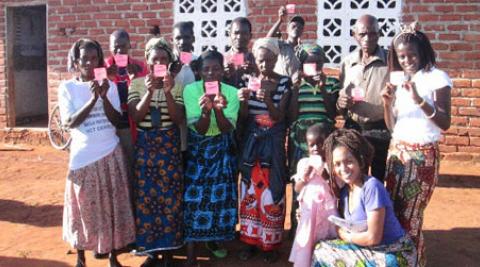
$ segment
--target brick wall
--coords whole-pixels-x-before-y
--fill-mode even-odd
[[[403,21],[419,20],[421,27],[430,37],[438,55],[439,67],[447,71],[454,80],[454,88],[452,92],[452,128],[446,132],[441,145],[442,152],[447,156],[467,160],[480,159],[480,14],[480,5],[478,0],[403,0]],[[48,71],[50,108],[56,100],[56,91],[60,81],[71,76],[65,72],[67,51],[73,42],[80,37],[90,37],[99,40],[106,52],[108,48],[108,34],[118,28],[124,28],[131,33],[133,55],[139,58],[143,57],[143,48],[152,26],[159,25],[162,33],[169,39],[173,20],[173,0],[143,0],[142,3],[128,0],[46,0],[30,1],[11,0],[0,2],[0,129],[7,126],[7,109],[6,105],[7,85],[7,72],[5,66],[6,40],[5,23],[5,6],[28,4],[47,4],[48,20]],[[254,37],[263,36],[277,19],[278,7],[288,2],[283,0],[248,0],[248,15],[254,26]],[[306,20],[304,40],[316,40],[316,1],[296,0],[297,10]],[[64,34],[69,30],[74,30],[72,34]]]

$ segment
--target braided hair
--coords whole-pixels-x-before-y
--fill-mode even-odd
[[[80,50],[83,49],[94,49],[97,51],[98,63],[98,67],[103,67],[104,65],[104,60],[103,51],[100,44],[96,41],[91,39],[86,38],[82,38],[82,39],[77,40],[72,46],[69,51],[68,56],[67,69],[69,72],[73,72],[77,70],[76,65],[76,63],[80,57]]]
[[[324,143],[323,149],[325,154],[325,161],[332,176],[335,176],[334,172],[333,159],[333,151],[338,147],[345,147],[355,158],[359,162],[361,170],[365,174],[367,174],[373,158],[374,150],[372,146],[358,131],[351,129],[338,129],[328,136]],[[339,190],[338,186],[335,182],[331,182],[330,185],[333,192],[338,196]]]
[[[392,41],[390,47],[390,52],[388,56],[388,67],[389,71],[403,71],[398,60],[396,49],[400,44],[412,44],[417,47],[420,59],[420,63],[419,70],[425,69],[425,71],[430,71],[432,67],[436,65],[435,53],[428,37],[424,33],[416,30],[409,32],[402,32],[397,35]]]

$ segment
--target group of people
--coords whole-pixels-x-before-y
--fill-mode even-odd
[[[370,15],[359,17],[354,28],[354,36],[360,46],[343,60],[339,78],[327,77],[322,70],[326,57],[320,45],[300,42],[305,20],[297,15],[288,22],[286,40],[279,39],[278,31],[287,16],[284,6],[279,11],[279,18],[266,37],[255,40],[251,52],[252,26],[248,18],[240,17],[233,20],[229,33],[231,49],[223,55],[213,49],[196,56],[192,47],[195,40],[192,22],[179,22],[173,26],[172,45],[163,37],[153,37],[145,45],[145,60],[136,60],[128,56],[127,62],[120,63],[120,55],[128,55],[131,39],[126,31],[118,30],[110,35],[110,55],[105,59],[100,44],[92,39],[81,39],[74,43],[68,55],[68,68],[78,75],[61,83],[58,93],[62,121],[71,131],[72,140],[66,186],[62,237],[78,251],[77,267],[86,266],[84,250],[92,250],[97,257],[108,257],[110,266],[121,266],[116,255],[127,246],[134,246],[136,255],[147,256],[142,266],[173,266],[172,251],[186,245],[188,266],[198,266],[194,247],[201,241],[216,258],[225,258],[229,254],[222,243],[237,238],[236,227],[239,223],[239,239],[246,245],[238,253],[239,260],[247,261],[260,251],[266,264],[276,262],[283,237],[286,209],[286,186],[292,176],[294,192],[292,219],[294,239],[289,260],[297,266],[425,266],[424,243],[422,233],[423,213],[435,188],[439,163],[438,142],[442,131],[450,126],[450,91],[452,84],[447,74],[435,67],[435,55],[428,38],[413,25],[404,26],[392,41],[389,53],[378,45],[379,29],[376,18]],[[108,76],[97,80],[94,69],[105,67]],[[335,130],[336,119],[340,114],[345,120],[343,128]],[[362,229],[351,229],[342,223],[365,224]]]

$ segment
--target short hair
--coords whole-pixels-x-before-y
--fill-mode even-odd
[[[378,23],[378,19],[374,16],[368,14],[364,14],[366,15],[363,15],[357,19],[353,27],[353,32],[355,32],[356,33],[358,29],[358,26],[361,22],[363,25],[365,19],[366,21],[367,22],[373,24],[373,25],[378,33],[380,30],[380,28]]]
[[[178,22],[173,25],[173,29],[185,30],[190,31],[194,36],[194,23],[191,21],[181,21],[179,22]]]
[[[333,151],[338,147],[343,147],[347,148],[360,164],[361,169],[364,174],[368,174],[368,170],[373,159],[374,149],[367,139],[361,135],[358,131],[351,129],[338,129],[328,136],[324,143],[324,149],[326,157],[326,162],[329,169],[332,173],[334,172],[333,159]]]
[[[235,24],[233,23],[238,23],[240,25],[246,25],[249,29],[250,34],[252,31],[252,27],[251,22],[247,19],[249,18],[243,17],[238,17],[234,19],[230,25],[230,31],[231,29],[231,25]]]
[[[100,44],[96,41],[91,39],[85,38],[83,38],[78,40],[73,44],[68,53],[67,70],[71,72],[76,71],[76,67],[75,64],[79,58],[80,56],[80,50],[83,49],[94,49],[97,51],[97,55],[99,62],[98,61],[98,66],[100,67],[104,66],[104,60],[103,51]]]
[[[305,24],[305,19],[304,21],[303,17],[296,15],[298,16],[294,16],[289,22],[289,23],[296,22],[300,23],[303,27]]]
[[[115,31],[110,35],[110,38],[114,37],[118,39],[124,39],[124,38],[128,40],[130,40],[130,38],[128,32],[124,29],[119,29]]]
[[[417,47],[420,60],[419,69],[424,69],[428,71],[436,65],[435,52],[432,47],[428,37],[422,32],[417,30],[412,32],[402,32],[395,37],[392,41],[390,47],[390,51],[388,55],[388,67],[389,71],[403,70],[402,69],[398,60],[396,49],[400,44],[412,44]]]
[[[223,65],[224,59],[222,54],[219,52],[215,50],[208,50],[204,52],[203,52],[199,58],[198,61],[199,67],[200,69],[203,67],[204,61],[209,60],[217,60],[222,67]]]
[[[306,132],[306,136],[311,135],[315,136],[319,136],[323,138],[324,141],[333,131],[334,130],[333,126],[329,123],[321,122],[313,124],[309,127],[308,128]]]

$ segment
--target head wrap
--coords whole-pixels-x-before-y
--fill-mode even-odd
[[[145,50],[145,56],[147,60],[152,50],[161,49],[165,51],[166,51],[170,59],[170,61],[175,61],[176,58],[172,51],[170,44],[162,37],[154,37],[149,40],[146,45]]]
[[[305,44],[302,44],[302,50],[300,53],[300,57],[299,55],[300,62],[304,62],[308,56],[308,54],[313,54],[321,56],[322,60],[324,61],[326,60],[326,56],[322,48],[322,47],[317,44],[313,43],[309,43]]]
[[[267,38],[261,38],[256,40],[253,46],[253,52],[255,56],[260,48],[264,48],[270,51],[276,55],[277,56],[280,52],[280,50],[277,38],[269,38],[265,37]]]

